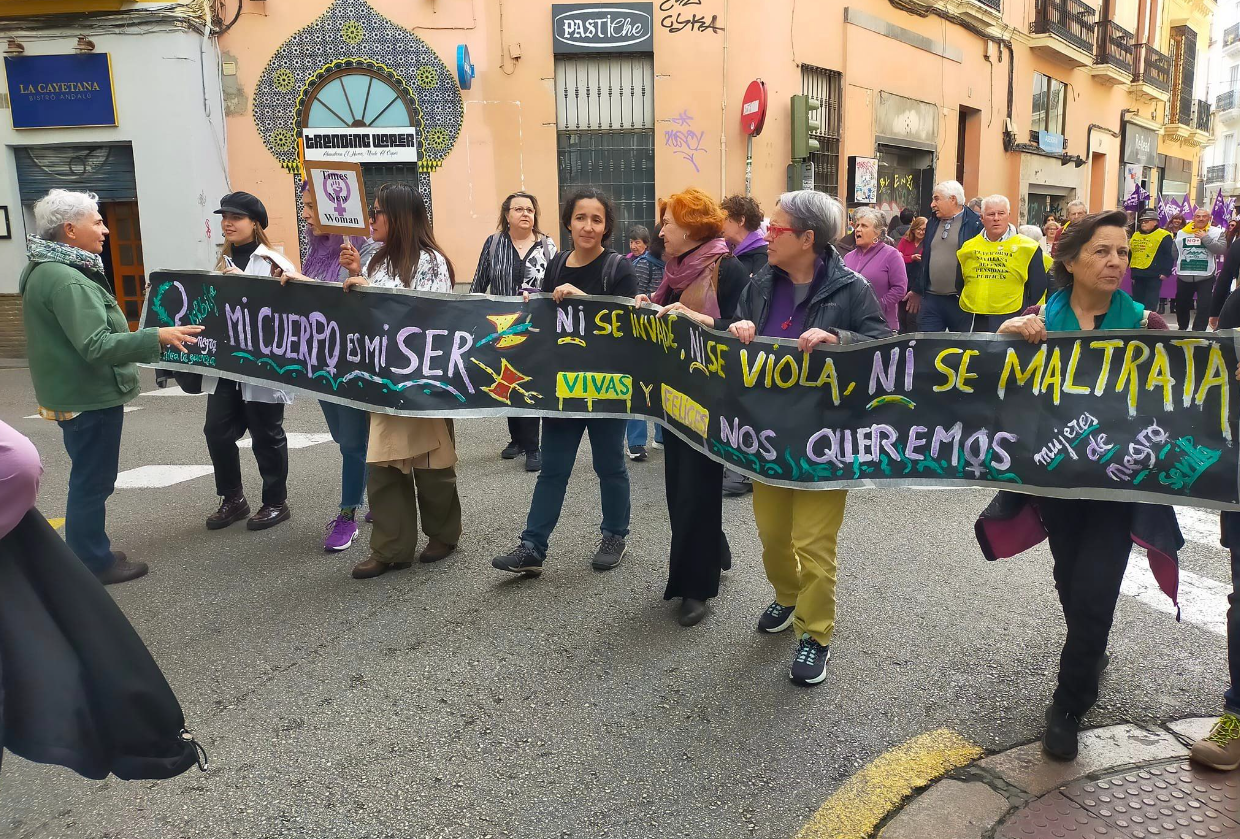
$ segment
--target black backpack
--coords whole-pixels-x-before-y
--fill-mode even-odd
[[[609,294],[614,287],[616,275],[621,262],[625,258],[617,252],[608,250],[603,257],[605,261],[602,271],[603,294]],[[551,292],[558,284],[558,279],[571,251],[560,251],[549,264],[545,274],[542,287],[545,292]]]

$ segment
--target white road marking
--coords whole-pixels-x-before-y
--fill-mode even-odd
[[[124,413],[130,413],[144,409],[139,406],[126,405],[123,410]],[[24,419],[30,420],[43,419],[38,413],[24,417]]]
[[[164,388],[160,388],[150,391],[141,393],[142,396],[205,396],[205,393],[193,394],[186,393],[178,386],[171,386]]]
[[[286,432],[287,445],[289,449],[301,449],[327,442],[332,440],[330,433],[325,432],[319,433],[304,433]],[[238,446],[242,448],[252,448],[253,440],[247,436],[238,442]]]
[[[1176,512],[1182,533],[1186,541],[1194,542],[1221,550],[1219,512],[1195,508],[1177,507]]]
[[[116,484],[117,489],[163,488],[213,473],[213,467],[209,465],[149,465],[123,471],[119,474]]]
[[[1220,636],[1226,636],[1226,614],[1228,606],[1227,598],[1231,591],[1231,587],[1180,568],[1179,598],[1183,622],[1194,624]],[[1121,592],[1158,611],[1174,616],[1176,608],[1169,598],[1162,592],[1149,569],[1144,550],[1134,548],[1121,588]]]

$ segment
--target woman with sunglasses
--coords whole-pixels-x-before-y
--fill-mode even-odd
[[[849,344],[892,335],[875,293],[865,279],[847,268],[833,246],[844,226],[844,211],[838,201],[820,192],[804,190],[781,195],[767,231],[769,268],[757,274],[741,294],[734,321],[716,321],[746,345],[758,337],[795,339],[803,353],[822,345]],[[799,641],[790,669],[791,680],[802,685],[815,685],[824,681],[835,620],[836,544],[845,509],[846,490],[809,491],[769,485],[754,479],[753,503],[767,577],[775,589],[775,599],[759,618],[758,629],[773,634],[793,626]]]
[[[489,236],[483,246],[470,290],[470,294],[490,294],[498,296],[518,296],[523,289],[540,287],[550,261],[558,251],[551,239],[541,231],[539,224],[539,204],[532,194],[518,191],[508,195],[501,206],[497,232]],[[526,472],[541,471],[542,459],[539,442],[539,417],[508,417],[510,443],[501,453],[502,459],[511,460],[524,453]]]
[[[422,529],[430,542],[416,560],[423,562],[441,561],[455,551],[462,531],[461,512],[454,467],[457,461],[452,420],[371,413],[367,458],[369,469],[367,492],[373,521],[370,556],[352,569],[353,578],[366,579],[410,567],[414,559],[418,542],[418,516],[420,511]],[[358,286],[452,293],[453,269],[434,237],[425,204],[417,189],[407,184],[384,184],[379,190],[371,212],[373,240],[381,246],[363,267],[355,249],[346,241],[341,262],[353,273],[344,283],[345,292]]]

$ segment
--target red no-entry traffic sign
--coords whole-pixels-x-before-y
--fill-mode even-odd
[[[759,135],[763,129],[767,108],[767,91],[765,83],[759,79],[751,82],[746,91],[742,101],[741,125],[744,132],[749,135],[754,136]]]

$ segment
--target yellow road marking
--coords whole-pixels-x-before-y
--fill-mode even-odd
[[[824,803],[796,835],[796,839],[868,839],[881,820],[914,791],[923,787],[947,773],[970,763],[983,755],[983,750],[949,729],[940,729],[919,735],[882,755],[854,775]]]
[[[51,518],[47,520],[53,528],[58,530],[62,528],[65,522],[65,518]]]

